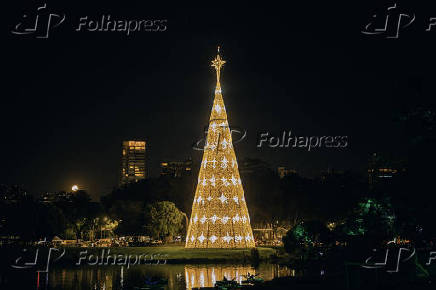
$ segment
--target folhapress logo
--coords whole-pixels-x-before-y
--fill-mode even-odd
[[[37,8],[35,17],[31,17],[26,14],[23,14],[22,21],[15,25],[14,29],[10,32],[17,35],[32,35],[38,38],[48,39],[51,30],[57,27],[62,24],[65,20],[65,14],[61,14],[53,13],[47,10],[47,5],[45,4]]]
[[[361,33],[367,35],[380,35],[386,38],[391,39],[398,39],[400,36],[400,31],[401,31],[415,23],[417,16],[413,13],[407,12],[399,9],[396,3],[388,7],[380,17],[376,14],[372,15],[371,21],[367,24],[365,26]],[[424,22],[426,26],[421,28],[427,32],[436,31],[436,17],[428,17],[420,22]]]
[[[167,30],[167,19],[135,19],[115,18],[110,15],[100,15],[95,17],[83,16],[79,17],[76,24],[73,23],[73,27],[71,27],[71,31],[80,33],[93,32],[122,32],[129,36],[136,32],[163,32]],[[33,17],[24,14],[21,21],[15,25],[11,32],[16,35],[25,36],[33,36],[36,38],[42,38],[47,39],[51,31],[55,28],[64,23],[66,17],[65,14],[50,12],[47,8],[47,3],[37,8],[36,13]]]

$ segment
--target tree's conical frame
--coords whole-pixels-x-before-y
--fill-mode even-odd
[[[211,64],[216,70],[217,81],[212,109],[210,117],[205,146],[192,208],[192,212],[186,238],[185,248],[251,248],[255,246],[249,215],[246,203],[242,184],[239,173],[236,157],[232,143],[231,131],[229,127],[220,84],[220,76],[222,67],[225,62],[219,54],[219,47],[218,54]]]

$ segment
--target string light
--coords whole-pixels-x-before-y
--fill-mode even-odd
[[[191,218],[187,233],[186,248],[251,248],[255,246],[248,210],[245,201],[243,188],[240,177],[235,154],[232,144],[231,132],[228,125],[227,116],[221,91],[220,78],[221,69],[225,62],[221,57],[218,53],[212,64],[216,71],[217,80],[214,99],[210,118],[206,144],[204,148],[203,158],[200,169],[192,210]]]

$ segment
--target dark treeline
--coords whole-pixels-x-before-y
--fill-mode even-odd
[[[84,191],[78,191],[67,200],[59,201],[51,203],[45,203],[41,202],[30,195],[25,195],[17,196],[13,199],[4,199],[0,203],[1,222],[0,235],[5,236],[18,236],[21,240],[28,241],[40,240],[46,238],[48,239],[58,235],[68,239],[78,239],[91,238],[97,225],[95,223],[102,220],[105,213],[100,203],[92,202],[89,195]],[[5,197],[4,192],[1,196]]]
[[[165,176],[150,179],[113,189],[111,193],[102,197],[100,203],[92,202],[85,191],[74,192],[68,200],[59,201],[48,203],[43,203],[29,195],[12,203],[2,203],[2,214],[4,221],[1,228],[2,234],[15,234],[25,239],[35,239],[57,235],[67,238],[89,238],[89,231],[96,227],[95,223],[102,223],[103,218],[118,222],[115,233],[124,235],[141,234],[146,233],[146,206],[159,201],[169,201],[174,203],[179,210],[189,218],[191,211],[197,178],[193,176],[186,176],[179,178],[173,178]],[[359,177],[350,173],[342,174],[330,174],[322,179],[307,179],[295,174],[281,179],[272,168],[241,175],[252,223],[271,223],[277,220],[281,223],[292,224],[300,220],[312,219],[329,220],[346,213],[348,208],[365,193],[365,184]]]
[[[369,186],[368,177],[349,172],[329,172],[316,179],[305,178],[295,174],[280,178],[274,170],[266,168],[258,171],[241,174],[246,198],[252,222],[260,224],[279,222],[292,227],[301,221],[316,220],[323,222],[338,221],[347,217],[364,198],[373,198],[377,200],[387,200],[393,208],[396,219],[401,219],[410,224],[409,226],[418,225],[428,230],[432,228],[431,210],[434,203],[434,196],[423,188],[422,171],[410,166],[405,170],[387,182]],[[73,193],[70,200],[51,203],[40,203],[29,195],[15,203],[1,204],[1,213],[3,220],[1,230],[3,234],[15,234],[26,239],[46,237],[61,235],[65,237],[86,237],[88,231],[94,227],[95,219],[106,217],[119,222],[115,232],[119,234],[141,234],[146,232],[146,205],[161,201],[169,201],[175,204],[177,208],[189,218],[196,184],[195,175],[178,178],[172,178],[164,176],[145,180],[114,189],[111,193],[102,197],[100,203],[91,202],[88,194],[83,191]]]
[[[395,217],[423,225],[430,221],[428,218],[432,203],[427,191],[418,191],[419,186],[413,187],[416,176],[411,169],[395,177],[387,184],[380,184],[373,188],[368,185],[368,177],[349,172],[329,172],[316,179],[305,178],[295,174],[280,178],[274,170],[266,168],[258,171],[241,174],[250,216],[253,224],[262,224],[278,222],[291,227],[301,221],[316,220],[325,223],[329,221],[339,221],[347,216],[365,198],[375,198],[379,200],[388,200],[395,210]],[[161,201],[169,201],[175,204],[177,208],[189,218],[197,180],[194,175],[180,178],[172,178],[165,176],[150,179],[113,189],[111,193],[102,197],[100,203],[91,202],[87,193],[83,191],[73,193],[70,200],[45,204],[41,203],[29,196],[11,204],[2,204],[2,215],[7,222],[2,224],[1,233],[16,234],[24,238],[37,238],[56,235],[71,237],[83,237],[84,233],[95,225],[86,224],[96,219],[106,217],[119,222],[115,233],[124,235],[141,234],[146,233],[146,205]]]
[[[436,198],[434,191],[433,167],[436,161],[435,147],[436,143],[435,125],[436,115],[433,110],[418,107],[410,112],[399,114],[398,123],[402,127],[404,142],[401,146],[406,149],[397,153],[372,154],[369,159],[367,181],[362,188],[354,182],[348,183],[352,178],[343,179],[339,183],[344,190],[336,192],[332,191],[324,198],[324,207],[331,208],[334,223],[326,223],[321,219],[322,214],[297,222],[283,238],[284,248],[294,259],[294,265],[303,269],[315,268],[319,271],[328,265],[330,269],[343,270],[343,261],[359,265],[366,263],[369,256],[382,261],[389,249],[393,253],[399,253],[401,248],[414,253],[413,259],[401,260],[401,265],[406,271],[396,276],[396,282],[422,281],[425,285],[431,280],[431,270],[428,261],[428,253],[434,249],[436,244],[436,228],[433,217]],[[317,208],[315,205],[310,211],[315,214]],[[374,266],[372,259],[367,266]],[[345,206],[336,204],[344,202]],[[350,188],[357,189],[354,193]]]
[[[245,194],[252,223],[271,223],[277,221],[281,223],[292,224],[297,220],[314,219],[328,220],[344,214],[366,191],[367,186],[362,178],[351,173],[339,174],[332,173],[322,179],[312,179],[304,178],[296,174],[280,179],[278,175],[274,170],[266,168],[257,172],[250,172],[241,176],[243,183]],[[197,179],[193,176],[187,176],[180,178],[171,178],[164,176],[158,178],[145,180],[134,184],[115,189],[108,195],[100,200],[111,216],[123,220],[120,231],[132,232],[137,231],[140,227],[142,211],[146,204],[158,201],[171,201],[183,212],[190,216]]]

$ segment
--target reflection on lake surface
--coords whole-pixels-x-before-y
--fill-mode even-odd
[[[243,276],[249,273],[254,273],[255,271],[252,267],[248,266],[222,266],[218,265],[214,266],[204,266],[198,265],[199,266],[194,266],[187,265],[185,268],[185,281],[187,289],[202,287],[214,287],[216,280],[222,280],[224,276],[229,280],[235,279],[239,283],[241,283],[244,277]]]
[[[135,266],[128,269],[120,266],[76,267],[55,267],[51,268],[49,274],[43,273],[16,271],[0,274],[0,289],[59,289],[78,290],[99,289],[103,290],[118,289],[135,289],[145,287],[147,279],[154,277],[169,279],[165,289],[188,289],[200,287],[213,287],[216,281],[222,280],[225,277],[240,282],[244,279],[243,275],[250,274],[258,274],[265,280],[270,280],[276,277],[290,276],[295,275],[294,270],[274,264],[266,264],[264,263],[255,268],[249,265],[225,264],[203,264],[191,265],[187,264],[146,265]]]

